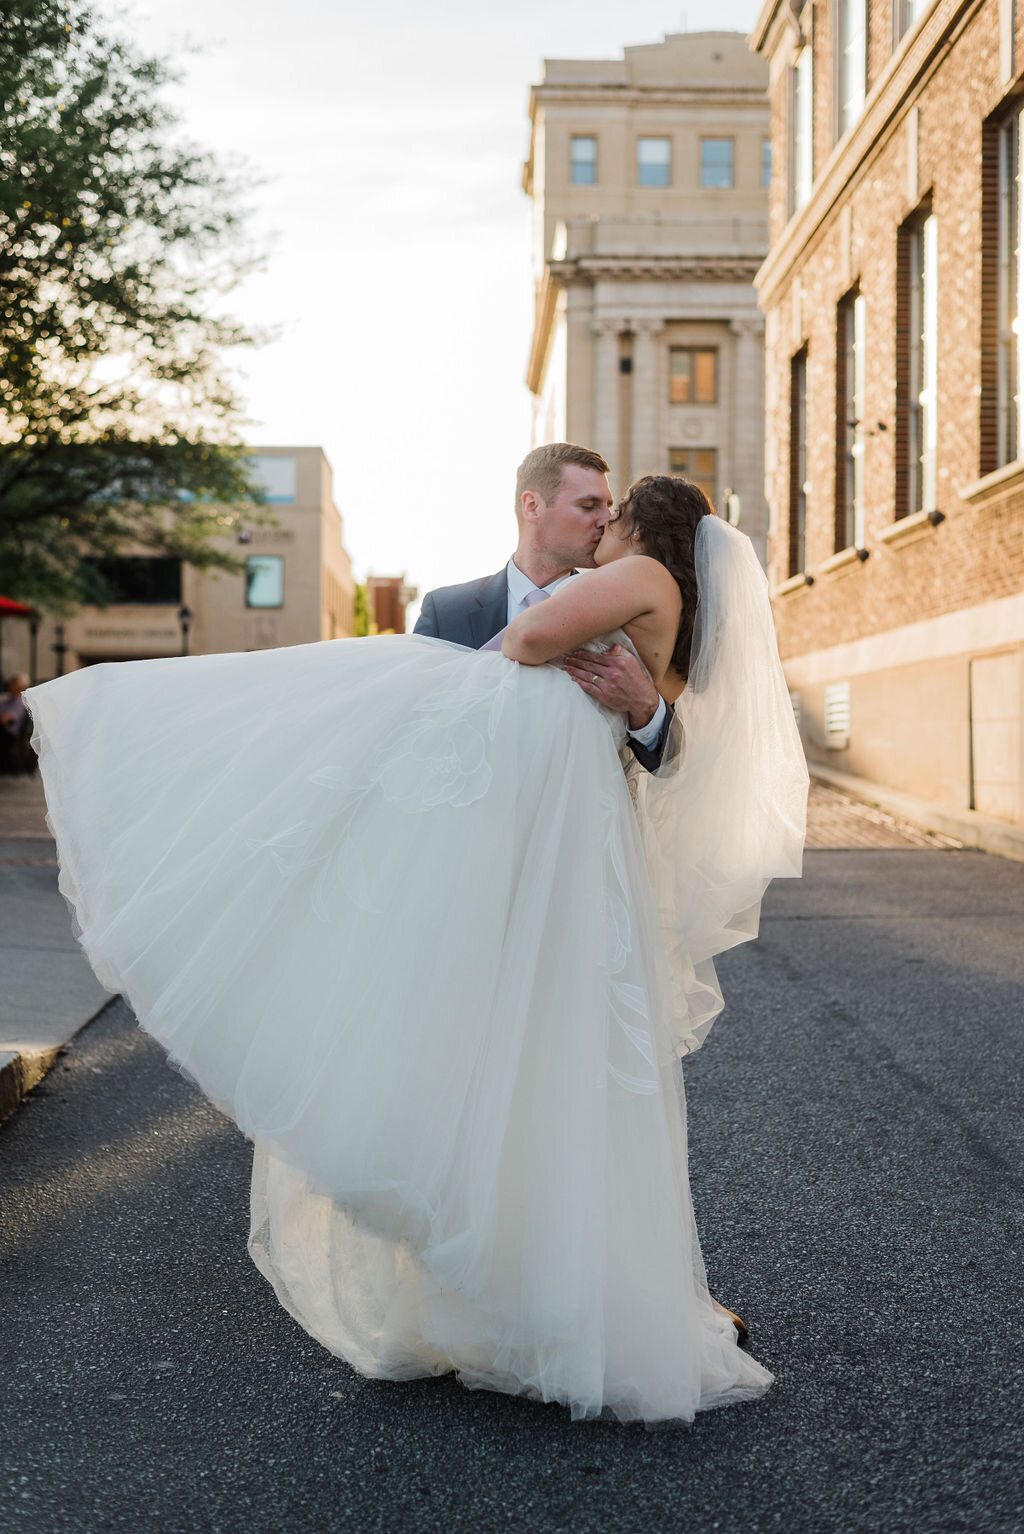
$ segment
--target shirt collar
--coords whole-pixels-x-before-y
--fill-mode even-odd
[[[510,558],[507,567],[507,578],[509,594],[516,604],[522,605],[530,593],[538,589],[534,584],[518,567],[514,562],[514,558]],[[543,589],[552,595],[574,572],[567,576],[559,577]]]

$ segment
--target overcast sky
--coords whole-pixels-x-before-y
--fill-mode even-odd
[[[336,497],[357,575],[404,573],[421,589],[492,572],[505,561],[515,540],[511,506],[515,466],[529,447],[529,411],[523,379],[530,331],[529,204],[519,185],[528,142],[528,93],[545,57],[619,57],[625,44],[659,41],[669,31],[751,27],[758,11],[752,0],[692,0],[684,10],[669,0],[501,0],[381,0],[356,6],[344,0],[120,0],[121,24],[147,48],[167,55],[191,43],[202,51],[184,56],[185,83],[173,93],[189,135],[223,156],[244,155],[265,182],[255,196],[254,231],[271,239],[268,267],[236,294],[234,309],[248,323],[278,327],[279,339],[239,360],[256,444],[320,444],[332,463]]]

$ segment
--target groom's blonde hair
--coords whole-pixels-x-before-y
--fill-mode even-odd
[[[609,474],[609,465],[602,456],[595,451],[570,443],[551,443],[534,448],[522,462],[517,470],[515,507],[517,518],[522,516],[522,496],[528,490],[532,491],[546,503],[550,502],[559,489],[565,468],[571,465],[593,470],[603,474]]]

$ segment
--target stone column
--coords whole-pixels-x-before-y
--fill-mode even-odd
[[[767,549],[767,509],[764,497],[764,323],[759,313],[734,318],[730,323],[733,345],[731,399],[723,403],[730,422],[731,462],[725,469],[725,481],[741,500],[741,529],[751,537],[760,560],[764,565]]]
[[[593,401],[595,340],[592,331],[591,290],[569,285],[566,296],[566,439],[573,443],[588,444],[595,439],[595,431]]]
[[[632,401],[629,477],[632,481],[645,474],[663,474],[669,472],[666,445],[662,442],[660,426],[662,414],[660,371],[661,336],[665,330],[661,318],[642,318],[633,322]]]
[[[593,439],[585,444],[603,455],[612,466],[611,482],[613,493],[618,494],[616,458],[618,454],[619,436],[620,354],[619,335],[623,328],[623,321],[612,318],[599,318],[591,325],[594,338]]]

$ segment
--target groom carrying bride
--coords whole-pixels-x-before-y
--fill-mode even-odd
[[[594,555],[613,507],[606,460],[594,451],[565,442],[535,447],[519,467],[516,484],[517,548],[504,568],[492,576],[427,592],[414,632],[479,649],[484,647],[527,607],[549,595],[575,570],[595,568]],[[654,772],[665,759],[672,713],[635,655],[617,646],[601,654],[581,651],[567,657],[562,666],[592,699],[626,718],[630,747],[643,767]]]
[[[516,485],[517,547],[504,569],[491,576],[426,593],[414,632],[479,649],[499,647],[489,643],[530,606],[550,595],[575,571],[595,567],[595,553],[614,505],[607,478],[610,466],[596,451],[565,442],[533,448],[518,468]],[[652,773],[678,753],[678,744],[670,744],[674,714],[635,655],[617,645],[603,653],[579,649],[560,663],[589,697],[626,718],[629,745],[640,764]],[[716,1310],[732,1319],[741,1341],[747,1340],[748,1328],[740,1316],[712,1298]]]

